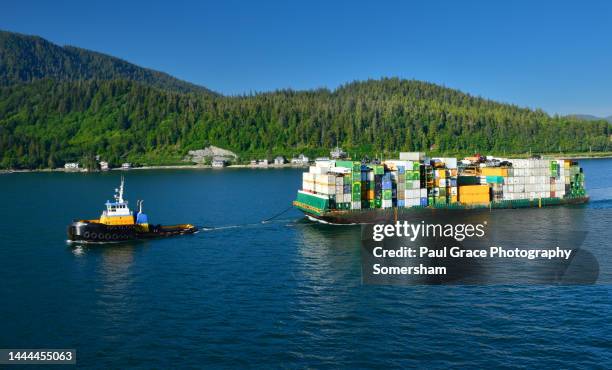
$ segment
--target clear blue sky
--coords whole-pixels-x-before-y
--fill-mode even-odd
[[[323,87],[333,88],[348,81],[393,76],[430,81],[496,100],[534,108],[538,106],[551,113],[586,113],[604,116],[612,114],[612,2],[564,1],[405,1],[401,2],[353,1],[340,2],[320,1],[170,1],[164,4],[151,1],[20,1],[3,2],[0,12],[0,28],[28,34],[36,34],[59,44],[69,44],[110,54],[140,65],[159,70],[226,94],[234,94],[283,88],[301,89]]]

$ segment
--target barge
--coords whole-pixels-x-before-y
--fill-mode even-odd
[[[444,210],[463,212],[487,209],[494,210],[501,209],[538,208],[565,205],[577,205],[587,203],[589,199],[584,187],[584,174],[577,162],[570,160],[544,159],[537,157],[526,159],[510,159],[476,155],[459,160],[455,158],[427,158],[423,152],[400,153],[400,159],[382,161],[318,160],[303,176],[303,186],[293,204],[298,209],[310,220],[330,224],[359,224],[376,223],[409,218],[419,212],[434,215]]]

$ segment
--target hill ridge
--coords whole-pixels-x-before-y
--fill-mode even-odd
[[[123,79],[135,81],[163,89],[188,93],[202,93],[213,94],[212,90],[176,78],[166,73],[143,67],[114,56],[70,45],[61,46],[39,36],[22,34],[0,30],[0,86],[7,86],[19,83],[27,83],[47,78],[63,81],[73,81],[98,79],[102,80]]]

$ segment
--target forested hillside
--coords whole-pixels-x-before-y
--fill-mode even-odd
[[[211,94],[185,94],[126,80],[100,81],[61,81],[47,79],[0,88],[0,167],[25,168],[56,167],[65,162],[90,158],[97,154],[116,164],[126,160],[142,164],[179,162],[187,150],[201,148],[210,144],[233,150],[247,160],[252,156],[299,153],[320,154],[337,144],[356,154],[391,152],[402,150],[428,150],[433,146],[437,152],[454,153],[487,152],[502,154],[533,152],[610,151],[611,124],[604,121],[588,122],[568,117],[552,117],[540,111],[534,111],[470,96],[458,91],[423,82],[395,79],[374,80],[350,83],[335,90],[295,91],[281,91],[238,97],[227,97]]]
[[[165,73],[143,68],[114,57],[87,50],[69,46],[62,47],[36,36],[29,36],[0,30],[0,86],[6,86],[19,83],[25,83],[47,78],[62,81],[89,80],[107,80],[122,79],[141,82],[148,85],[179,92],[212,93],[207,89],[175,78]]]

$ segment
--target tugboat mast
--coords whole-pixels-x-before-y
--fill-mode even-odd
[[[124,189],[124,176],[121,176],[121,181],[119,189],[115,189],[115,192],[118,192],[118,194],[115,194],[114,197],[118,203],[124,203],[123,197]]]

